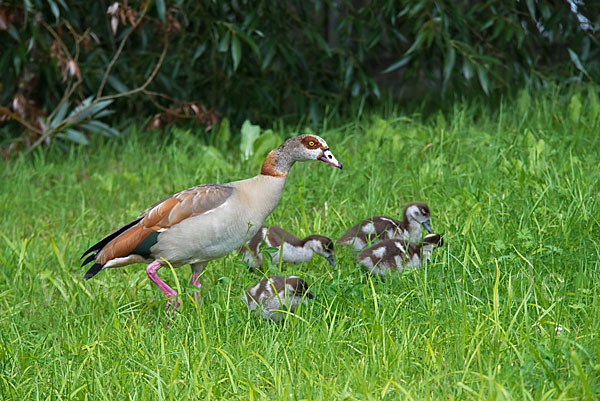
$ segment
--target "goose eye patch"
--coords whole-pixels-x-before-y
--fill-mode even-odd
[[[308,137],[309,138],[304,138],[302,142],[306,148],[307,147],[309,149],[316,149],[320,147],[320,143],[314,138]]]

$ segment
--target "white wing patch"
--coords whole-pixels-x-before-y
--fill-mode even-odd
[[[373,253],[376,257],[381,259],[385,254],[386,252],[386,248],[384,247],[380,247],[373,250]]]
[[[375,228],[373,223],[369,222],[370,223],[365,224],[362,229],[362,232],[366,234],[374,234],[375,232]]]

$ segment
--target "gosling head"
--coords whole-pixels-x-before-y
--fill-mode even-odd
[[[319,235],[312,235],[306,238],[306,245],[316,253],[324,257],[332,266],[336,266],[336,262],[334,252],[334,242],[329,238],[325,236]]]
[[[432,229],[430,221],[430,210],[427,204],[420,202],[414,202],[407,205],[404,210],[404,220],[410,222],[415,221],[422,225],[430,233],[432,233]]]

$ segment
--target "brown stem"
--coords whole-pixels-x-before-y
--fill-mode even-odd
[[[51,34],[63,49],[63,50],[67,55],[69,59],[73,59],[67,47],[62,40],[59,35],[55,32],[53,28],[44,21],[42,19],[41,23]]]
[[[109,100],[132,95],[139,92],[143,92],[148,85],[150,84],[157,74],[166,56],[168,48],[168,37],[165,33],[165,43],[163,51],[152,73],[143,85],[135,89],[126,92],[113,95],[105,96],[96,99],[89,104],[91,106],[101,101]],[[53,129],[48,130],[42,134],[39,130],[35,130],[42,135],[33,145],[29,147],[25,154],[30,153],[34,148],[38,146],[47,138],[56,132],[57,128],[69,122],[68,118],[59,125]],[[82,81],[78,81],[71,89],[71,94],[81,82]],[[13,113],[8,110],[12,115],[14,113]]]
[[[37,128],[36,128],[26,121],[22,119],[19,115],[13,112],[9,109],[7,107],[1,106],[0,107],[0,112],[1,112],[8,115],[22,125],[28,129],[40,135],[44,134],[43,133],[42,131]]]
[[[97,103],[97,102],[111,99],[115,99],[127,96],[141,92],[143,92],[156,76],[166,56],[168,48],[168,37],[165,33],[165,43],[164,48],[158,61],[154,69],[149,77],[143,85],[139,87],[126,92],[119,93],[114,95],[105,96],[97,98],[93,103]]]
[[[177,118],[185,118],[185,119],[198,117],[196,115],[182,114],[180,114],[171,109],[161,105],[161,104],[154,100],[151,96],[159,96],[162,94],[158,94],[153,92],[145,91],[144,89],[143,93],[147,95],[150,101],[154,106],[168,114]]]
[[[100,98],[102,94],[103,89],[105,85],[111,70],[119,57],[123,49],[125,44],[130,36],[140,23],[144,17],[148,9],[149,3],[150,5],[150,0],[147,0],[145,4],[141,13],[139,17],[127,32],[121,42],[116,52],[108,66],[106,70],[97,93],[96,98]]]

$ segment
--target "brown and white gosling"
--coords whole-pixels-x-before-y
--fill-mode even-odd
[[[280,310],[286,310],[293,313],[301,303],[307,304],[307,299],[313,299],[314,295],[305,280],[297,276],[271,276],[260,281],[247,289],[243,297],[244,302],[248,305],[249,309],[255,311],[258,316],[277,322],[283,319],[286,313]]]
[[[222,184],[199,185],[176,193],[152,205],[132,221],[116,229],[84,252],[82,258],[87,256],[82,265],[94,262],[83,278],[90,279],[103,269],[143,262],[149,263],[146,268],[147,276],[170,298],[167,303],[168,307],[179,306],[178,294],[158,276],[157,270],[168,261],[173,267],[189,264],[192,270],[191,284],[200,288],[199,277],[209,261],[222,257],[237,249],[246,241],[254,236],[266,218],[278,204],[290,169],[296,161],[319,160],[341,169],[341,165],[332,154],[325,140],[315,135],[301,135],[289,139],[268,154],[259,174],[253,178]]]
[[[330,238],[320,235],[311,235],[301,239],[277,226],[262,226],[252,239],[239,250],[242,255],[242,260],[247,263],[251,268],[263,270],[263,253],[261,250],[261,245],[264,240],[264,246],[268,248],[277,248],[277,250],[271,253],[273,263],[278,263],[281,254],[283,262],[296,263],[309,262],[312,258],[314,253],[321,255],[334,267],[336,263],[334,253],[334,243]]]
[[[443,237],[439,234],[428,234],[423,239],[423,243],[408,243],[404,240],[400,239],[395,239],[385,240],[364,250],[356,256],[358,263],[366,267],[371,273],[379,275],[386,275],[397,269],[400,273],[406,268],[420,267],[431,258],[431,253],[435,248],[443,245]]]
[[[420,202],[409,203],[404,209],[402,221],[390,217],[382,216],[377,216],[368,218],[346,230],[342,236],[335,241],[339,244],[350,246],[357,250],[362,249],[369,244],[373,245],[384,240],[396,238],[405,240],[411,243],[417,243],[421,241],[422,230],[421,225],[430,233],[432,232],[430,220],[430,210],[427,204]]]

